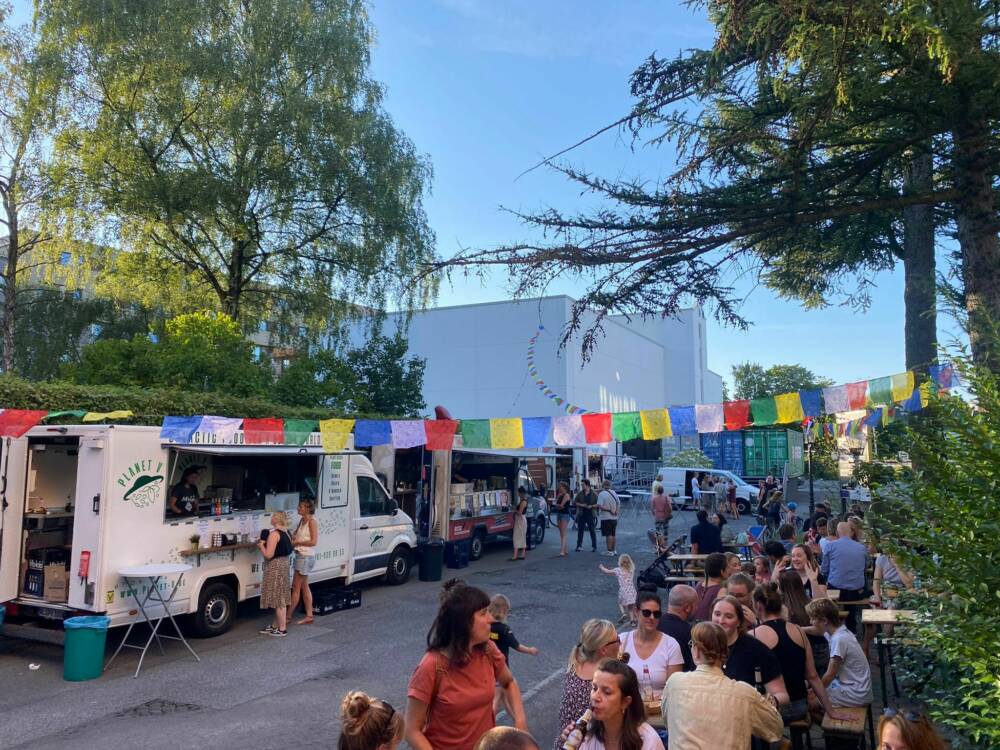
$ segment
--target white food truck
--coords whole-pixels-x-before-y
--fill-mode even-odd
[[[0,488],[3,494],[0,518],[0,603],[5,603],[9,621],[42,617],[57,620],[79,613],[106,613],[114,627],[131,621],[137,609],[118,571],[129,566],[167,562],[191,564],[172,604],[173,613],[191,613],[196,631],[203,636],[219,635],[230,627],[237,602],[260,595],[262,558],[254,545],[275,511],[285,511],[294,530],[299,500],[313,500],[319,532],[311,581],[336,580],[346,583],[382,576],[395,585],[408,580],[417,543],[412,521],[387,494],[366,457],[352,450],[324,454],[318,434],[312,434],[304,446],[244,445],[242,431],[222,445],[214,435],[196,433],[188,445],[161,441],[159,426],[37,426],[21,438],[4,441],[0,458]],[[191,515],[178,516],[169,507],[170,493],[191,466],[200,467],[197,484],[200,500]],[[223,545],[208,549],[213,539]]]

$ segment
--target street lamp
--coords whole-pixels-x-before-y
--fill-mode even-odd
[[[804,440],[807,453],[808,478],[809,482],[809,516],[811,519],[815,517],[815,503],[814,494],[813,473],[812,456],[815,439],[815,436],[811,429],[807,429],[804,433]]]

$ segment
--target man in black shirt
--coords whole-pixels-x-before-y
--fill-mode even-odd
[[[695,665],[689,644],[691,638],[691,627],[690,620],[699,599],[698,595],[693,588],[687,585],[676,585],[670,590],[667,602],[667,608],[659,622],[659,630],[675,639],[680,647],[684,661],[684,671],[694,671]]]
[[[172,488],[168,500],[168,508],[172,516],[198,516],[200,493],[196,484],[198,476],[204,467],[193,465],[184,470],[182,477],[182,481]]]
[[[589,531],[593,552],[597,551],[595,526],[596,522],[595,510],[597,503],[597,495],[593,491],[589,480],[585,478],[582,482],[582,489],[577,495],[574,501],[576,506],[577,512],[576,520],[577,524],[577,538],[576,551],[581,551],[584,531]]]
[[[690,529],[691,554],[709,554],[723,551],[720,527],[708,521],[708,512],[702,508],[697,514],[698,523]]]

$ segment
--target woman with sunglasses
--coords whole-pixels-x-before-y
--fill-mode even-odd
[[[406,720],[406,740],[414,750],[467,750],[475,745],[481,736],[495,725],[494,703],[494,685],[499,684],[503,690],[506,705],[516,727],[523,730],[527,728],[520,690],[500,651],[490,638],[493,619],[488,610],[490,599],[484,592],[456,578],[444,584],[438,614],[427,636],[428,649],[415,670],[409,684]]]
[[[914,711],[901,712],[891,707],[885,709],[878,725],[878,750],[945,750],[946,746],[926,716]]]
[[[677,641],[658,629],[662,615],[662,602],[657,592],[643,591],[638,594],[636,605],[639,612],[639,624],[636,630],[622,634],[622,654],[628,654],[628,664],[635,672],[639,680],[644,700],[658,700],[665,684],[670,675],[683,670],[683,654]]]
[[[342,726],[337,746],[338,750],[395,750],[403,738],[404,732],[404,719],[388,703],[371,697],[360,691],[349,691],[343,700],[341,707]]]
[[[598,619],[590,619],[584,623],[581,629],[579,641],[571,652],[565,678],[562,698],[559,708],[559,727],[575,723],[590,706],[593,675],[599,663],[605,659],[615,657],[620,649],[620,641],[614,624],[608,620]],[[562,741],[557,740],[555,750],[561,749]]]
[[[789,698],[778,659],[766,645],[746,634],[747,623],[742,604],[733,597],[728,595],[716,601],[712,614],[712,621],[723,629],[726,634],[729,651],[724,670],[726,676],[758,688],[762,686],[765,690],[766,696],[776,708],[789,703]]]

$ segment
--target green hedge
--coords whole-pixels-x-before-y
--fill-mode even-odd
[[[322,419],[347,416],[378,419],[403,418],[384,415],[344,415],[328,410],[294,407],[264,400],[233,397],[223,393],[157,389],[127,388],[108,386],[79,385],[58,381],[32,382],[8,375],[0,375],[0,408],[31,409],[44,409],[50,411],[81,410],[97,412],[107,412],[115,410],[132,410],[136,417],[118,423],[158,425],[166,415],[191,415],[210,414],[222,416],[259,418],[272,417],[307,419]]]

